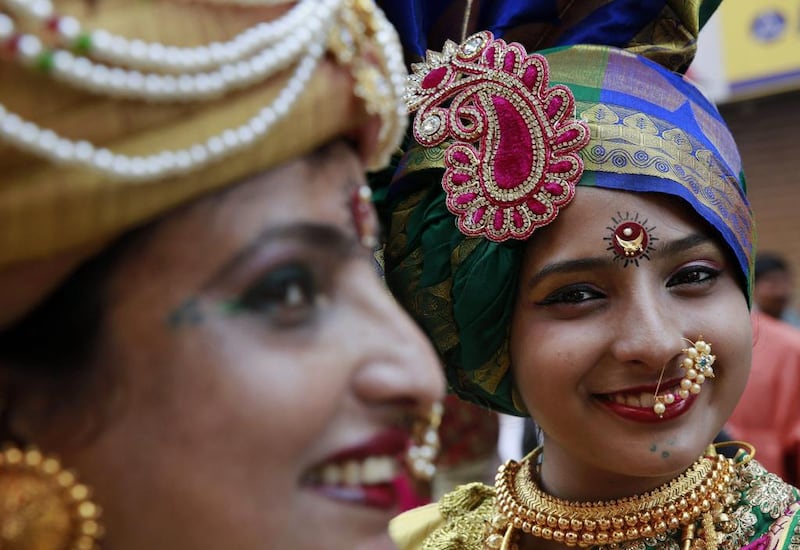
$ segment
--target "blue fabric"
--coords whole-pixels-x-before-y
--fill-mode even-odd
[[[666,0],[615,0],[600,7],[570,28],[548,46],[557,46],[577,44],[600,44],[624,47],[643,28],[653,21],[666,4]],[[406,50],[421,57],[428,48],[429,37],[434,27],[444,25],[450,28],[443,34],[459,42],[463,21],[461,17],[445,19],[448,10],[455,10],[461,15],[467,0],[385,0],[379,3],[397,29]],[[497,38],[502,38],[508,29],[527,24],[559,24],[557,0],[474,0],[474,10],[479,10],[477,30],[491,30]],[[432,49],[437,49],[441,45],[435,44]]]
[[[621,47],[627,46],[631,39],[645,26],[655,20],[666,4],[666,0],[616,0],[599,8],[583,20],[578,25],[567,30],[558,40],[556,45],[599,44]]]

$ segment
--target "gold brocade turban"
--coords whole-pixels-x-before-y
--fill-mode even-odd
[[[401,95],[406,73],[395,32],[371,0],[236,0],[61,0],[0,0],[0,329],[26,313],[80,263],[119,234],[191,199],[306,153],[339,135],[356,138],[367,168],[381,167],[399,142],[407,124]]]

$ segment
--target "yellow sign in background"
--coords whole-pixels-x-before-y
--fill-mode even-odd
[[[725,74],[733,94],[752,94],[772,92],[800,86],[800,0],[726,0],[720,7],[722,43]]]

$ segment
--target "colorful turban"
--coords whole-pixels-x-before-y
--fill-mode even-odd
[[[0,0],[0,290],[0,328],[26,312],[77,265],[121,233],[199,195],[235,183],[286,160],[303,155],[338,136],[356,139],[368,168],[382,167],[403,137],[407,120],[401,97],[406,74],[397,35],[371,0],[244,1],[196,0],[131,1],[127,0],[62,0],[54,7],[49,0]]]
[[[415,113],[413,135],[388,187],[379,189],[380,209],[388,234],[384,265],[389,286],[433,340],[444,362],[451,389],[463,398],[504,413],[526,414],[513,386],[509,352],[509,333],[525,239],[557,216],[559,209],[569,207],[576,185],[639,192],[659,192],[680,197],[717,231],[736,259],[744,281],[750,281],[753,237],[752,217],[746,197],[740,158],[731,134],[711,101],[680,75],[631,52],[607,46],[575,45],[528,54],[520,44],[508,44],[483,31],[458,44],[446,44],[442,53],[429,53],[424,63],[414,65],[406,101]]]

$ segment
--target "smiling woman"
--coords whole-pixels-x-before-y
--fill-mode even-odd
[[[463,398],[504,413],[532,416],[542,431],[542,445],[529,456],[500,467],[494,488],[477,483],[458,488],[438,503],[403,514],[392,522],[392,534],[401,548],[448,549],[554,549],[577,546],[635,549],[795,548],[800,540],[800,493],[753,460],[754,448],[734,441],[735,458],[728,458],[712,443],[742,394],[750,366],[752,340],[749,307],[754,231],[736,144],[718,112],[703,94],[677,72],[690,59],[695,35],[710,8],[702,2],[649,2],[660,7],[657,18],[635,31],[640,3],[553,3],[562,29],[534,38],[525,23],[549,2],[498,2],[519,18],[502,17],[482,3],[467,2],[466,26],[482,21],[499,33],[530,38],[531,45],[555,37],[554,48],[532,52],[524,45],[481,30],[426,55],[409,76],[407,103],[414,115],[413,136],[399,164],[380,190],[379,211],[387,227],[386,268],[388,284],[432,339],[443,360],[451,389]],[[424,42],[430,20],[440,32],[455,9],[408,23],[407,51]],[[574,44],[577,35],[591,45],[613,38],[669,66],[617,47]],[[607,34],[612,14],[619,37]]]
[[[241,2],[95,2],[32,3],[0,1],[0,229],[0,450],[0,549],[133,549],[392,548],[386,528],[399,506],[398,481],[416,417],[426,415],[444,390],[432,348],[386,290],[375,268],[376,219],[363,171],[383,164],[405,125],[397,82],[404,76],[394,32],[377,8],[364,1]]]

